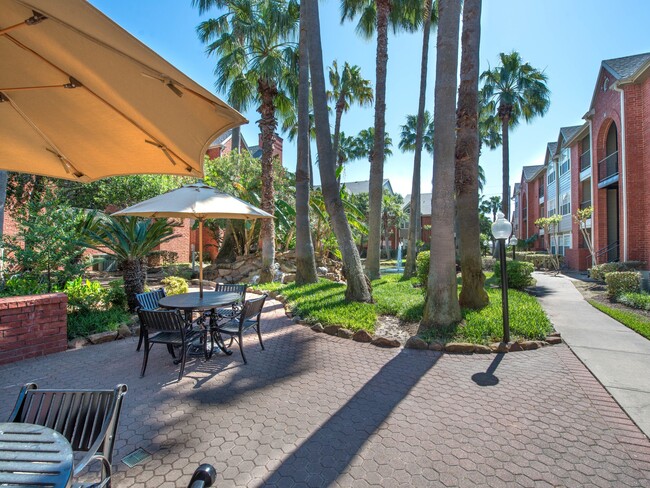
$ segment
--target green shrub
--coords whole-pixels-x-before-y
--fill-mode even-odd
[[[589,274],[592,279],[604,282],[605,280],[605,274],[613,272],[638,271],[642,269],[645,263],[638,261],[628,261],[624,262],[613,262],[596,265],[589,269]]]
[[[636,293],[640,292],[640,283],[641,285],[640,273],[633,271],[622,271],[620,272],[612,272],[605,274],[605,281],[607,285],[607,293],[610,299],[615,299],[624,293]]]
[[[558,255],[554,255],[543,253],[537,253],[533,252],[525,253],[516,253],[517,258],[523,261],[528,262],[533,264],[535,270],[555,270],[554,258],[557,258],[559,263],[560,267],[562,267],[564,260],[564,256]]]
[[[128,305],[127,296],[124,287],[124,280],[121,278],[110,282],[107,292],[106,301],[112,304],[112,306],[121,309],[126,309]]]
[[[428,279],[430,264],[430,250],[419,252],[416,258],[416,273],[418,281],[425,289],[427,287]]]
[[[492,271],[496,262],[495,258],[491,256],[486,256],[482,257],[482,267],[483,271]]]
[[[620,295],[617,299],[618,302],[627,306],[633,308],[650,311],[650,294],[642,292],[641,293],[633,292],[625,292]]]
[[[112,308],[108,310],[96,310],[81,312],[79,311],[68,314],[67,321],[67,334],[69,339],[80,337],[86,337],[91,334],[102,332],[117,330],[120,325],[128,321],[130,316],[126,311],[116,308]]]
[[[99,310],[106,306],[107,289],[103,288],[99,281],[92,281],[79,277],[66,283],[63,291],[68,295],[68,306],[70,311],[87,312],[93,310]]]
[[[184,293],[187,293],[189,288],[187,280],[181,277],[175,276],[169,276],[160,281],[164,287],[167,295],[176,295]]]
[[[5,283],[0,294],[3,296],[19,296],[40,294],[47,292],[47,284],[41,283],[33,277],[24,277],[15,275],[9,278]]]
[[[532,272],[534,271],[534,267],[532,263],[521,261],[510,261],[506,261],[506,266],[508,282],[508,288],[523,289],[533,285],[534,281],[532,277]],[[501,279],[501,272],[500,263],[498,260],[494,266],[494,277],[499,283]]]

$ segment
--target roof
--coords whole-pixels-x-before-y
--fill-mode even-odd
[[[557,142],[550,142],[548,143],[547,144],[547,152],[545,158],[545,164],[547,163],[549,159],[549,154],[551,158],[556,154],[557,146],[558,146]]]
[[[564,127],[560,129],[560,135],[564,140],[566,142],[572,139],[586,124],[583,124],[583,125]]]
[[[606,69],[619,80],[623,79],[632,78],[640,72],[650,61],[650,53],[643,53],[634,55],[611,59],[602,61],[602,66]]]
[[[420,193],[420,202],[421,216],[427,216],[431,215],[431,209],[432,193]],[[405,209],[410,205],[411,197],[410,193],[405,199],[405,203],[402,209]]]
[[[220,146],[224,146],[227,141],[232,138],[232,128],[221,135],[217,138],[210,144],[209,148],[219,147]],[[252,154],[252,151],[247,144],[243,135],[240,131],[240,143],[242,147],[248,149]]]
[[[349,193],[354,195],[364,193],[369,193],[369,180],[363,180],[365,181],[345,182],[343,183],[346,189]],[[383,187],[389,190],[392,195],[394,193],[391,185],[389,179],[383,179]]]
[[[522,170],[523,176],[526,181],[530,181],[536,177],[539,173],[539,172],[545,168],[545,165],[531,165],[529,166],[524,166]]]
[[[249,153],[255,158],[261,158],[262,152],[261,146],[259,145],[249,146]]]
[[[515,183],[514,187],[513,194],[512,198],[515,198],[518,193],[519,195],[521,184],[519,183]]]

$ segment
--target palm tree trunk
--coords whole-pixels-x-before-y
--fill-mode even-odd
[[[509,123],[510,117],[506,109],[505,113],[501,114],[501,109],[499,114],[502,122],[502,159],[503,165],[502,172],[502,212],[509,221],[509,143]]]
[[[305,13],[305,6],[301,4],[300,13],[299,62],[298,114],[297,155],[296,182],[296,284],[316,283],[318,280],[315,261],[314,249],[312,241],[309,217],[310,168],[309,153],[310,134],[309,107],[309,84],[308,43]]]
[[[476,309],[484,308],[490,300],[484,288],[485,279],[480,252],[480,224],[477,209],[479,205],[479,194],[478,161],[479,157],[478,102],[479,57],[480,35],[481,0],[465,0],[463,8],[463,21],[461,67],[457,115],[457,123],[458,129],[456,145],[456,205],[462,278],[462,286],[459,299],[461,307]]]
[[[361,262],[345,212],[338,188],[335,172],[335,156],[332,150],[332,142],[328,117],[326,92],[318,6],[318,0],[305,0],[307,25],[309,34],[309,57],[312,85],[312,91],[319,158],[319,167],[324,200],[343,259],[343,271],[347,281],[345,300],[363,302],[371,302],[372,298],[368,282],[363,272]]]
[[[276,87],[271,83],[265,80],[258,80],[258,87],[262,104],[258,109],[261,115],[261,119],[258,123],[260,127],[261,135],[262,154],[261,158],[262,172],[261,178],[262,182],[261,208],[273,216],[275,212],[273,170],[273,139],[277,125],[275,110],[274,99],[278,92]],[[262,267],[260,273],[260,283],[272,282],[274,275],[275,235],[274,219],[263,219],[261,225],[262,251]]]
[[[314,185],[313,159],[312,153],[311,142],[311,137],[309,142],[308,149],[308,163],[309,179],[310,189],[313,189]]]
[[[456,126],[455,103],[457,84],[458,45],[460,10],[460,0],[440,0],[437,42],[434,124],[434,157],[432,203],[432,229],[435,229],[435,236],[432,231],[429,279],[423,317],[420,330],[436,327],[445,327],[460,321],[461,316],[457,293],[455,262],[454,229],[455,211],[454,193],[448,190],[454,187]]]
[[[420,88],[417,123],[416,128],[416,142],[413,171],[409,221],[409,227],[407,247],[407,257],[404,272],[404,278],[410,278],[416,275],[417,242],[419,238],[419,230],[421,226],[421,165],[424,129],[424,116],[426,101],[426,91],[428,68],[429,43],[431,26],[432,0],[426,0],[424,16],[424,25],[420,80]]]
[[[343,110],[345,101],[343,92],[342,91],[336,104],[335,116],[335,120],[333,142],[333,152],[337,161],[338,165],[337,170],[342,166],[342,162],[339,157],[340,129]],[[340,182],[340,176],[339,178],[339,184]]]
[[[369,195],[368,248],[366,262],[366,270],[371,280],[380,277],[380,246],[381,212],[383,196],[383,174],[385,143],[386,82],[388,55],[388,20],[390,12],[390,5],[389,0],[376,0],[377,6],[377,15],[376,28],[377,36],[375,110],[374,126],[375,130],[373,151],[371,157],[369,185]]]
[[[121,262],[123,275],[125,292],[127,296],[128,309],[133,312],[138,305],[136,298],[136,294],[143,293],[144,289],[144,283],[141,263],[139,259],[132,259]]]

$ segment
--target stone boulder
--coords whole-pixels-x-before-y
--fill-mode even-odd
[[[378,347],[387,348],[393,348],[400,347],[401,343],[395,339],[391,339],[384,337],[377,337],[371,341],[371,344]]]
[[[116,340],[118,333],[117,331],[108,331],[106,332],[102,332],[94,334],[88,336],[88,340],[93,344],[99,344],[109,342]]]
[[[421,338],[417,336],[411,336],[406,342],[404,347],[409,349],[426,350],[428,349],[428,345],[426,341],[425,341]]]
[[[342,328],[339,326],[332,325],[324,327],[323,332],[329,335],[335,336],[338,335],[338,331]]]
[[[429,350],[438,351],[443,351],[446,345],[440,342],[433,342],[429,344],[428,348]]]
[[[474,349],[474,353],[481,354],[488,354],[492,353],[492,349],[488,346],[482,345],[475,345]]]
[[[320,333],[324,332],[324,330],[323,326],[319,323],[318,323],[314,325],[310,328],[315,332]]]
[[[364,343],[370,343],[373,339],[371,334],[367,331],[362,329],[357,331],[353,334],[352,339],[357,342]]]
[[[507,353],[508,351],[508,344],[504,342],[501,342],[497,343],[491,343],[489,347],[490,347],[491,351],[497,353]]]
[[[562,341],[561,337],[557,336],[547,336],[545,340],[547,343],[553,345],[562,343]]]
[[[450,353],[467,354],[472,354],[475,348],[475,344],[467,343],[447,343],[445,346],[445,351]]]
[[[342,328],[338,330],[337,335],[339,337],[347,339],[351,339],[355,333],[351,330],[343,328]]]

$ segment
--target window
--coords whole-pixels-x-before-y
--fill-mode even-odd
[[[563,151],[563,158],[564,158],[561,164],[560,165],[560,170],[559,168],[560,176],[561,176],[567,173],[570,169],[570,149],[568,148]]]
[[[590,178],[581,182],[581,197],[580,208],[583,209],[591,206],[591,180]]]
[[[571,209],[570,198],[568,193],[566,193],[562,196],[561,203],[562,201],[560,211],[561,215],[567,215],[571,213]]]
[[[555,215],[556,211],[555,210],[555,202],[553,201],[549,201],[548,204],[548,215],[546,216],[550,217],[554,215]]]
[[[588,135],[582,139],[581,144],[580,169],[581,172],[586,169],[590,167],[591,163],[591,158],[590,149],[591,145],[590,136]]]
[[[553,169],[553,163],[551,163],[549,167],[547,179],[548,181],[548,185],[550,185],[555,182],[555,173]]]
[[[545,190],[544,179],[542,178],[541,177],[538,181],[538,185],[539,191],[538,196],[539,198],[543,198],[545,195]]]

